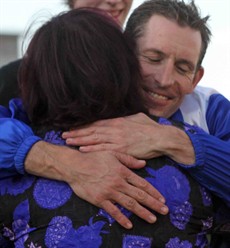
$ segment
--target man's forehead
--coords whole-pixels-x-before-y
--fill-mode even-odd
[[[138,40],[137,43],[139,51],[145,51],[151,53],[170,53],[180,55],[182,53],[185,58],[187,57],[193,60],[198,58],[200,54],[202,42],[201,36],[200,32],[189,27],[181,27],[174,21],[158,15],[153,15],[146,24],[141,36]]]

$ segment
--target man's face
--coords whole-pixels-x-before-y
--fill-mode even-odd
[[[76,0],[74,4],[74,8],[86,7],[90,7],[97,8],[104,10],[113,16],[114,20],[115,19],[122,27],[124,23],[132,4],[133,0]]]
[[[203,67],[196,69],[201,49],[201,36],[199,32],[188,27],[179,27],[176,23],[165,18],[159,15],[153,15],[147,24],[143,36],[138,39],[137,43],[139,55],[139,59],[141,64],[143,77],[143,87],[147,106],[151,115],[152,114],[158,116],[169,117],[178,109],[182,102],[185,95],[191,93],[203,75]]]

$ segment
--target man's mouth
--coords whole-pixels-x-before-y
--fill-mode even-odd
[[[163,95],[158,94],[153,92],[148,91],[148,93],[152,98],[156,99],[165,100],[169,100],[169,98]]]

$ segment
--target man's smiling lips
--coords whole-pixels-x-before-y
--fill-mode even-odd
[[[144,89],[145,94],[145,98],[147,106],[147,108],[159,108],[163,107],[164,108],[172,104],[172,102],[174,98],[173,96],[166,96],[164,93],[164,95],[159,92],[157,92],[157,93],[148,89]]]
[[[145,85],[141,86],[143,87],[143,91],[144,91],[148,98],[152,99],[154,101],[168,101],[173,99],[175,97],[171,94],[170,96],[168,92],[167,96],[164,92],[163,94],[159,91],[164,91],[162,90],[157,90],[157,91],[152,89],[149,87]]]
[[[147,94],[148,92],[148,96],[149,94],[152,98],[156,99],[165,100],[169,100],[169,98],[163,95],[155,93],[155,92],[148,91]]]

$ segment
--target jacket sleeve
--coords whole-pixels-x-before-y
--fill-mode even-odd
[[[23,122],[27,122],[27,118],[22,108],[21,102],[18,100],[14,100],[10,102],[9,108],[0,107],[0,178],[6,177],[14,174],[19,173],[24,174],[24,162],[28,152],[31,148],[37,141],[41,140],[39,137],[35,136],[31,128]]]
[[[199,183],[207,188],[227,203],[228,206],[230,206],[230,140],[230,102],[220,94],[215,94],[210,97],[208,108],[206,114],[206,118],[210,134],[205,133],[204,131],[192,132],[187,132],[193,144],[195,150],[196,158],[196,163],[192,166],[184,166],[190,173]]]

